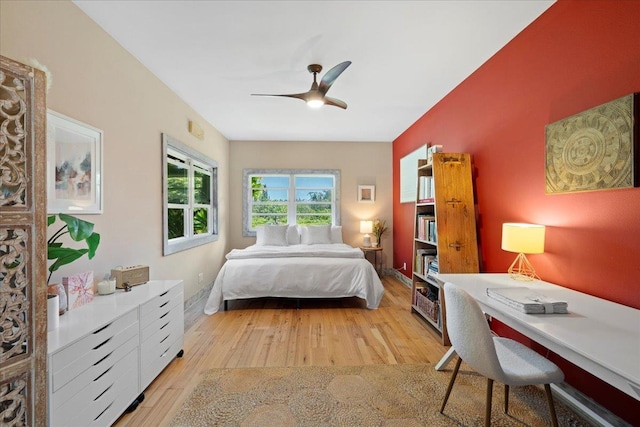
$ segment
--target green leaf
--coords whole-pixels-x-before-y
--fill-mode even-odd
[[[93,232],[86,240],[89,249],[88,250],[88,258],[91,259],[95,256],[96,251],[100,242],[100,234]]]
[[[51,272],[58,270],[62,266],[68,264],[76,260],[89,251],[86,249],[81,249],[79,250],[67,248],[57,248],[53,250],[53,257],[51,257],[51,250],[50,253],[49,259],[56,259],[56,261],[47,269]]]
[[[70,236],[74,241],[81,241],[86,239],[91,236],[93,232],[94,224],[69,215],[63,214],[59,214],[60,219],[67,224]]]
[[[52,215],[47,217],[47,226],[48,226],[52,225],[55,221],[56,220],[56,216],[54,215]]]

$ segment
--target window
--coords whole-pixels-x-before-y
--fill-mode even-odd
[[[217,184],[217,162],[207,157],[174,139],[168,135],[162,134],[164,167],[163,172],[163,186],[164,190],[163,199],[164,206],[163,215],[164,230],[163,239],[163,254],[167,255],[214,241],[218,239]]]
[[[336,170],[258,170],[248,169],[243,171],[243,187],[245,196],[243,206],[243,236],[255,236],[256,227],[266,224],[297,224],[301,225],[324,224],[338,225],[340,221],[339,214],[339,202],[340,172]]]

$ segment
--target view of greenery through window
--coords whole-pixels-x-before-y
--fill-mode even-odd
[[[193,212],[193,235],[209,233],[209,214],[211,198],[211,173],[197,166],[193,167],[193,201],[191,206],[189,198],[189,164],[175,157],[171,157],[172,162],[167,164],[168,218],[168,238],[173,239],[186,236],[185,219],[189,212]]]
[[[286,224],[294,222],[299,225],[332,224],[332,212],[335,203],[334,194],[335,178],[331,175],[251,175],[251,228],[266,224]]]

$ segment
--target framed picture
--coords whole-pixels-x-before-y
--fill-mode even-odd
[[[103,213],[102,159],[103,131],[55,112],[47,110],[47,212],[52,214],[56,213],[99,214]]]
[[[634,93],[579,113],[546,126],[545,167],[545,194],[553,194],[636,187],[638,171],[635,166],[637,155],[637,94]]]
[[[373,203],[375,200],[375,186],[371,185],[358,185],[358,202],[368,202]]]

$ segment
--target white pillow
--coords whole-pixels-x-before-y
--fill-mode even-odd
[[[342,226],[332,226],[331,229],[331,243],[337,244],[337,243],[341,244],[343,243],[342,230]]]
[[[301,240],[300,233],[297,225],[291,225],[289,226],[288,226],[286,235],[287,237],[287,241],[289,245],[295,245],[300,244]]]
[[[256,245],[261,246],[287,246],[288,244],[286,235],[288,226],[286,225],[265,225],[257,227],[256,232]]]
[[[316,244],[327,244],[331,243],[331,225],[317,225],[315,226],[305,226],[301,227],[301,243],[309,245]]]

